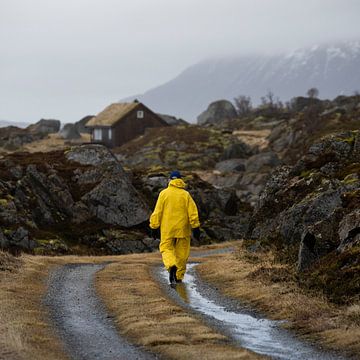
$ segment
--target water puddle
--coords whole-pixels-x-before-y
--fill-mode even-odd
[[[301,341],[293,336],[286,330],[280,327],[280,322],[257,317],[239,306],[235,309],[228,309],[228,300],[220,296],[214,289],[210,295],[208,290],[204,296],[203,291],[199,290],[199,285],[195,275],[195,268],[196,264],[189,264],[188,269],[183,282],[172,286],[182,301],[196,311],[217,322],[222,324],[219,326],[236,341],[241,347],[246,348],[260,354],[269,356],[275,359],[305,359],[309,360],[313,359],[338,360],[345,358],[319,351],[312,346]],[[162,269],[161,276],[168,282],[168,273]]]

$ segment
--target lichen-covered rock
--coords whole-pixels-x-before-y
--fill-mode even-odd
[[[354,145],[359,137],[359,131],[351,131],[330,136],[311,146],[308,151],[293,167],[287,166],[280,166],[273,173],[261,193],[253,215],[251,219],[247,238],[266,244],[274,246],[285,259],[297,259],[298,270],[306,275],[315,270],[329,254],[333,254],[335,260],[341,254],[343,265],[347,264],[346,256],[353,259],[353,254],[359,246],[359,214],[358,210],[360,202],[360,161]],[[355,271],[353,260],[349,260],[347,271]],[[338,276],[348,276],[339,270]],[[325,271],[324,267],[321,272]]]

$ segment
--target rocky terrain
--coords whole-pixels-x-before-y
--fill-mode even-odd
[[[45,252],[67,253],[73,245],[105,252],[116,252],[118,238],[122,237],[122,229],[133,228],[145,222],[149,215],[149,208],[133,187],[121,166],[108,150],[100,146],[77,146],[68,150],[45,153],[35,153],[30,156],[26,153],[11,154],[3,158],[0,162],[1,186],[0,215],[1,229],[0,236],[2,248],[34,250],[39,253]]]
[[[19,128],[15,126],[8,126],[0,129],[0,148],[4,148],[4,150],[12,151],[21,148],[25,144],[30,143],[43,138],[52,133],[57,133],[60,129],[61,124],[59,120],[50,120],[42,119],[34,124],[32,124],[25,128]]]
[[[64,141],[58,151],[35,152],[7,151],[0,160],[0,248],[44,254],[72,253],[77,254],[118,254],[151,251],[157,248],[158,242],[148,237],[148,219],[160,190],[167,186],[169,171],[176,169],[183,172],[190,192],[198,205],[202,226],[201,240],[193,245],[242,238],[246,238],[248,248],[257,251],[270,248],[276,252],[278,261],[284,261],[297,267],[300,283],[306,287],[323,291],[332,300],[340,303],[348,301],[359,294],[359,168],[360,96],[338,96],[333,100],[320,100],[315,97],[297,97],[284,105],[268,97],[260,106],[243,111],[224,100],[214,102],[200,115],[199,125],[192,125],[170,116],[165,117],[174,126],[149,129],[141,136],[110,152],[104,146],[87,144],[68,147]],[[43,121],[24,129],[2,129],[4,143],[19,136],[4,136],[8,132],[52,136],[50,124]],[[63,128],[62,133],[65,137],[77,137],[86,118],[80,122]],[[19,147],[19,150],[37,148],[34,141]]]
[[[159,191],[167,185],[167,176],[139,176],[132,178],[138,189],[134,187],[130,177],[109,150],[100,145],[84,145],[47,153],[16,153],[5,156],[0,162],[1,185],[0,190],[0,244],[3,249],[33,251],[40,253],[121,253],[150,251],[158,247],[158,243],[146,235],[150,210],[156,200]],[[226,240],[246,231],[246,219],[249,209],[237,199],[234,192],[229,190],[218,190],[196,178],[192,183],[191,191],[198,202],[204,227],[201,242],[206,243],[211,239]],[[244,212],[243,221],[239,222],[236,216]],[[228,217],[228,225],[222,226],[224,216]]]
[[[360,131],[356,130],[330,135],[312,145],[304,156],[293,166],[282,166],[277,168],[265,186],[256,205],[247,237],[254,251],[263,247],[275,247],[280,261],[296,263],[300,275],[299,279],[309,288],[322,290],[332,301],[345,302],[360,293],[360,274],[359,270],[360,236]]]

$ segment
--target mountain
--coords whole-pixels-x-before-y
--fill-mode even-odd
[[[137,95],[128,99],[137,98],[157,112],[168,113],[183,118],[188,121],[195,122],[197,116],[214,100],[225,99],[231,100],[240,94],[251,96],[253,103],[258,104],[261,98],[270,90],[284,102],[295,96],[305,95],[309,88],[315,87],[319,90],[321,98],[333,98],[340,94],[349,95],[360,89],[360,41],[350,41],[331,45],[315,45],[311,47],[299,49],[288,53],[269,56],[261,55],[252,55],[237,57],[228,57],[205,60],[188,68],[171,81],[150,90],[141,95]]]
[[[0,128],[3,127],[11,126],[15,126],[21,128],[25,128],[30,125],[30,123],[22,122],[9,121],[5,120],[0,120]]]

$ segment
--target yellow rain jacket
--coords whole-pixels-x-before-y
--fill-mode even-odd
[[[182,179],[175,179],[170,181],[168,187],[160,192],[154,211],[150,218],[150,226],[153,230],[160,227],[161,235],[161,239],[178,238],[190,238],[191,234],[191,228],[195,228],[200,227],[198,212],[196,205],[190,194],[185,189],[186,185]]]

